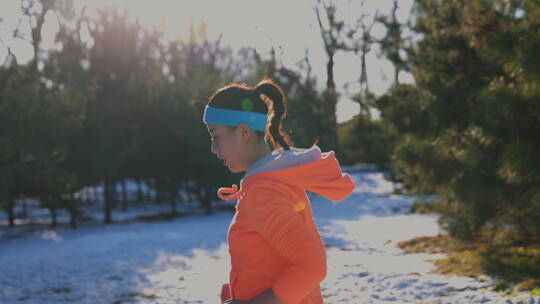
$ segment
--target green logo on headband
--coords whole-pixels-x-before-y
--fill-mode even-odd
[[[254,109],[254,105],[252,101],[248,98],[242,99],[241,106],[244,111],[252,111]]]

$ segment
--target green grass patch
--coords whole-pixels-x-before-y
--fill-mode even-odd
[[[476,277],[485,274],[498,279],[494,289],[511,294],[515,291],[529,291],[536,296],[540,295],[540,246],[536,245],[522,246],[514,245],[506,232],[496,235],[491,231],[483,234],[476,242],[461,242],[447,235],[427,236],[414,238],[397,244],[406,253],[429,253],[434,254],[445,253],[447,258],[431,260],[436,266],[434,273]]]

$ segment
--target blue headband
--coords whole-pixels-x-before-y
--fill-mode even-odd
[[[260,113],[248,111],[235,110],[223,109],[206,106],[204,114],[203,121],[206,124],[215,124],[220,125],[235,126],[241,123],[244,123],[254,130],[261,131],[265,131],[268,117],[267,115]]]

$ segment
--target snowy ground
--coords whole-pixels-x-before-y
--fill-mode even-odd
[[[217,303],[221,285],[227,278],[229,265],[225,242],[227,229],[233,213],[221,212],[210,216],[198,215],[182,217],[172,221],[152,223],[134,222],[104,226],[85,227],[78,230],[50,230],[15,238],[0,238],[0,303],[170,303]],[[312,200],[314,214],[327,246],[329,271],[322,287],[326,303],[540,303],[540,298],[531,298],[525,293],[511,298],[489,290],[494,282],[489,278],[467,278],[429,274],[434,265],[424,260],[437,258],[442,256],[421,254],[405,255],[395,245],[399,241],[422,235],[434,235],[439,232],[435,216],[408,214],[408,209],[413,201],[412,197],[391,195],[392,185],[384,180],[381,173],[369,169],[356,171],[353,175],[358,185],[356,191],[345,201],[335,204],[314,196]]]

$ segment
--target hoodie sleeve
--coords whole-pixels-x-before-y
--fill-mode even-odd
[[[326,275],[326,255],[323,245],[318,236],[306,224],[299,213],[294,208],[294,202],[283,193],[274,188],[258,186],[252,188],[246,195],[245,212],[254,228],[259,233],[267,240],[276,251],[288,260],[291,264],[277,279],[272,286],[272,290],[281,302],[287,304],[294,304],[298,303],[317,287]]]

